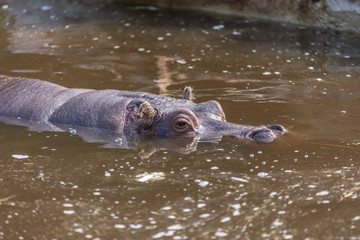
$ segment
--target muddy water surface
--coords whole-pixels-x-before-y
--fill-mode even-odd
[[[228,121],[255,125],[279,123],[291,130],[291,134],[272,144],[256,144],[225,138],[220,142],[200,142],[189,140],[145,142],[135,149],[107,148],[101,143],[89,143],[73,132],[35,132],[23,127],[0,123],[0,239],[281,239],[360,239],[360,126],[360,81],[359,77],[360,47],[358,39],[354,36],[300,26],[267,23],[221,16],[212,17],[198,13],[164,12],[156,9],[130,8],[117,6],[117,11],[101,9],[88,18],[62,18],[53,6],[39,5],[28,11],[16,5],[3,8],[4,27],[0,30],[0,74],[42,79],[69,87],[104,89],[108,88],[144,91],[169,96],[180,97],[184,86],[194,86],[197,103],[212,99],[219,101],[224,108]],[[16,17],[5,17],[15,13]]]

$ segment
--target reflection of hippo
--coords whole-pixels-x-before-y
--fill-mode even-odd
[[[105,129],[127,136],[134,134],[139,134],[161,136],[216,136],[229,135],[237,138],[248,139],[266,143],[273,141],[276,137],[286,132],[285,128],[280,125],[262,126],[258,127],[241,125],[226,122],[224,112],[218,102],[212,101],[196,104],[191,101],[191,88],[185,88],[183,99],[176,99],[168,97],[163,97],[147,93],[112,90],[71,89],[47,82],[38,80],[0,76],[0,116],[14,117],[29,120],[37,123],[55,125],[64,125]]]

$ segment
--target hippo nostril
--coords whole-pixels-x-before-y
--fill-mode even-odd
[[[266,128],[260,128],[262,129],[257,129],[252,131],[249,135],[250,138],[258,142],[263,143],[269,143],[273,141],[276,137],[276,135],[270,129]]]
[[[273,125],[268,126],[269,129],[277,131],[282,133],[286,133],[288,131],[281,125],[277,124],[273,124]]]

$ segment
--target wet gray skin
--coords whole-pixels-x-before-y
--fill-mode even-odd
[[[223,110],[218,102],[210,101],[198,104],[192,102],[191,89],[186,87],[182,99],[177,99],[140,92],[132,92],[113,90],[70,89],[54,84],[38,80],[0,76],[0,116],[15,117],[46,124],[86,127],[110,130],[126,136],[137,134],[156,136],[199,136],[203,137],[210,136],[231,136],[241,139],[246,139],[268,144],[287,131],[282,125],[256,126],[241,125],[227,122]]]

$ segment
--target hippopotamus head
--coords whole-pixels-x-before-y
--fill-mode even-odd
[[[198,136],[202,137],[211,136],[232,136],[241,139],[248,139],[264,143],[271,142],[279,136],[285,133],[286,129],[282,125],[256,126],[241,125],[227,122],[224,111],[219,103],[213,100],[197,104],[192,102],[192,89],[186,86],[182,99],[164,98],[141,100],[133,100],[128,106],[137,106],[136,110],[132,110],[133,114],[130,114],[132,123],[139,132],[146,134],[158,136]]]

